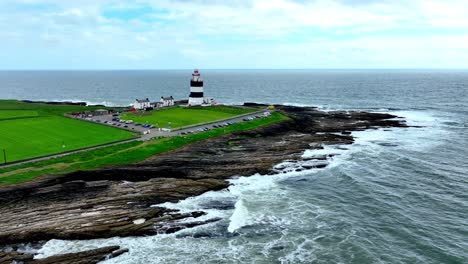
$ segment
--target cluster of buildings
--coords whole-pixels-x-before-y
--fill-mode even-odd
[[[161,97],[160,101],[154,102],[150,102],[149,98],[143,99],[136,99],[133,105],[133,108],[137,110],[142,110],[158,108],[172,106],[175,104],[174,100],[175,99],[171,96],[167,97]]]
[[[204,97],[203,78],[202,80],[201,76],[199,72],[196,68],[192,74],[192,77],[190,81],[190,92],[188,101],[186,106],[198,106],[211,105],[214,103],[212,99]],[[162,97],[159,101],[155,102],[151,102],[148,98],[144,99],[138,99],[137,98],[132,107],[136,110],[149,110],[157,108],[167,107],[175,105],[175,102],[173,96],[168,97]]]

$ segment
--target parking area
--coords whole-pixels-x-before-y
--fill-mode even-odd
[[[251,114],[239,116],[231,118],[213,122],[190,126],[191,127],[180,128],[171,130],[166,128],[157,128],[148,124],[142,124],[133,122],[133,120],[121,120],[119,114],[113,114],[79,117],[79,119],[102,124],[103,125],[113,126],[117,128],[124,129],[140,133],[142,140],[147,140],[156,137],[165,136],[163,137],[169,136],[186,135],[210,130],[218,128],[225,127],[241,122],[245,122],[260,118],[266,117],[272,114],[268,111],[259,111]]]
[[[150,133],[155,130],[160,130],[153,126],[145,124],[136,123],[131,120],[124,120],[120,119],[120,115],[118,114],[106,114],[108,115],[89,116],[82,118],[81,119],[105,125],[112,126],[119,128],[141,133],[141,134]]]
[[[207,131],[218,128],[226,127],[237,123],[250,121],[258,118],[262,118],[266,117],[270,115],[270,111],[265,111],[261,113],[253,113],[246,116],[245,115],[240,117],[234,117],[230,119],[217,122],[213,122],[208,124],[202,124],[195,126],[187,128],[184,128],[174,131],[171,132],[172,135],[185,135]]]

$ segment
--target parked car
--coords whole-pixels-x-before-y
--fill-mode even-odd
[[[136,123],[133,125],[137,126],[141,126],[141,124],[140,123]]]
[[[107,124],[108,122],[109,121],[104,121],[103,123]]]
[[[128,128],[128,125],[125,125],[122,127],[127,128]]]

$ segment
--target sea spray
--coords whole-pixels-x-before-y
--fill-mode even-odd
[[[230,223],[228,227],[228,231],[232,233],[233,232],[242,227],[248,224],[249,220],[249,214],[248,210],[244,205],[244,203],[242,199],[241,199],[237,201],[235,205],[235,209],[231,217],[230,218]]]

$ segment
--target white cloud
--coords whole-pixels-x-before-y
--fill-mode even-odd
[[[81,56],[73,59],[80,68],[95,68],[87,63],[90,58],[103,67],[134,67],[136,61],[144,68],[184,67],[185,62],[203,61],[208,67],[219,68],[265,67],[270,68],[294,67],[298,68],[315,67],[468,67],[468,60],[459,60],[466,57],[468,38],[468,14],[465,0],[368,1],[317,0],[311,1],[271,0],[239,1],[203,1],[145,0],[134,1],[137,5],[150,4],[156,13],[141,19],[123,20],[105,18],[101,11],[110,4],[121,9],[132,8],[132,4],[127,1],[87,0],[78,1],[40,0],[15,1],[19,6],[45,4],[53,6],[55,10],[35,11],[33,7],[6,12],[5,4],[0,4],[0,35],[3,41],[0,45],[0,55],[9,56],[11,62],[14,54],[40,53],[53,46],[55,50],[54,56]],[[67,59],[50,57],[50,65],[57,68],[68,67],[62,63]],[[33,65],[7,65],[0,63],[0,68],[21,67],[36,67]]]

